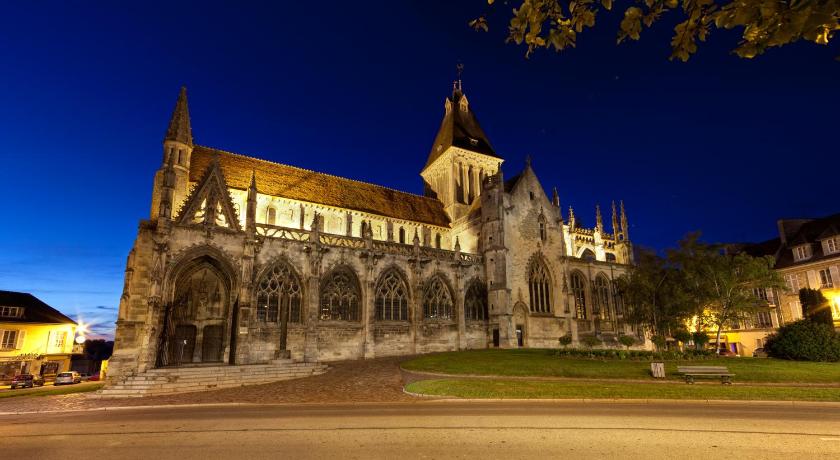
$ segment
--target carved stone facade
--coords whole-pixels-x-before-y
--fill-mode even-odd
[[[326,361],[492,347],[557,347],[560,336],[599,335],[609,347],[618,335],[635,333],[622,319],[622,302],[613,282],[633,261],[624,206],[612,206],[612,233],[606,232],[598,209],[595,228],[581,228],[571,208],[565,220],[556,190],[549,199],[529,162],[521,173],[506,181],[500,170],[503,161],[491,147],[458,83],[446,101],[444,119],[423,172],[424,197],[193,144],[185,90],[181,91],[164,143],[163,162],[155,177],[151,218],[142,222],[127,262],[110,375],[115,378],[157,367],[201,363],[254,364],[291,356],[295,360]]]

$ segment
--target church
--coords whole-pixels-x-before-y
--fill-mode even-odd
[[[112,377],[142,373],[155,368],[207,364],[260,364],[283,358],[299,362],[320,362],[469,349],[528,347],[557,348],[565,335],[577,346],[585,336],[596,336],[606,346],[618,347],[619,335],[639,335],[635,327],[622,321],[624,305],[614,282],[634,261],[624,203],[611,205],[611,227],[605,227],[599,206],[595,209],[595,228],[579,226],[573,208],[563,213],[556,188],[549,197],[528,160],[519,174],[506,178],[502,173],[503,156],[494,149],[458,79],[444,102],[443,118],[422,170],[423,196],[196,144],[192,132],[186,90],[182,87],[165,135],[160,169],[155,173],[150,216],[140,222],[137,237],[128,255],[110,369]]]

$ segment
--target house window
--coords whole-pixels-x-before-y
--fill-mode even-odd
[[[0,317],[11,318],[18,318],[23,316],[23,307],[9,306],[0,306]]]
[[[794,248],[794,259],[798,261],[810,258],[811,254],[810,253],[810,248],[807,244]]]
[[[753,293],[756,299],[764,301],[767,301],[768,299],[766,290],[763,288],[753,288]]]
[[[60,332],[56,331],[55,333],[54,331],[54,348],[59,349],[64,349],[67,333],[66,331],[62,332]]]
[[[756,314],[756,328],[772,328],[772,321],[771,316],[769,311],[761,311]]]
[[[825,269],[819,270],[820,284],[820,289],[829,288],[833,288],[833,284],[829,268]]]
[[[794,293],[799,292],[800,288],[799,278],[797,274],[787,274],[783,276],[789,289]]]
[[[831,238],[827,240],[826,241],[826,253],[829,254],[833,254],[833,253],[837,252],[837,248],[838,246],[837,241],[835,238]]]
[[[18,335],[19,331],[15,330],[5,330],[0,332],[0,349],[13,349],[17,348]]]

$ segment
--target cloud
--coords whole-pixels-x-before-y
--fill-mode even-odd
[[[103,306],[99,305],[101,306],[96,306],[93,308],[100,310],[115,311],[119,308],[115,307],[109,306]]]

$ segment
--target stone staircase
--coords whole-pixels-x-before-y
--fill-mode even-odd
[[[96,398],[138,397],[203,391],[268,383],[323,374],[328,368],[326,364],[314,363],[296,362],[281,359],[275,360],[268,364],[195,366],[186,367],[151,369],[144,373],[126,376],[108,385],[90,397]]]

